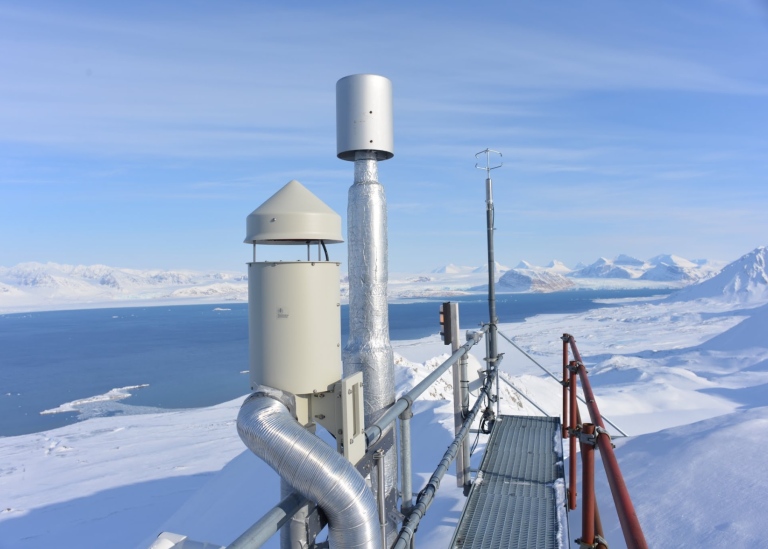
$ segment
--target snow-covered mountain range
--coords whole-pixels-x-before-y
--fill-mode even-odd
[[[83,308],[108,304],[164,303],[168,302],[179,303],[204,300],[219,302],[226,301],[245,301],[247,297],[247,278],[244,274],[223,272],[205,273],[190,271],[144,270],[111,267],[103,265],[76,266],[53,263],[24,263],[11,267],[0,267],[0,312],[6,311],[52,308]]]
[[[224,272],[199,272],[184,270],[141,270],[100,265],[76,266],[53,263],[25,263],[10,267],[0,267],[0,313],[42,310],[134,305],[242,302],[247,301],[247,277],[244,273]],[[644,261],[625,255],[620,255],[613,259],[601,258],[589,265],[571,269],[556,259],[543,267],[522,261],[513,269],[496,262],[497,290],[502,293],[549,292],[577,289],[683,288],[692,285],[690,295],[711,294],[715,287],[720,292],[720,283],[716,281],[700,290],[696,284],[710,279],[718,273],[723,263],[701,260],[689,260],[673,255],[659,255]],[[426,273],[391,273],[388,292],[391,300],[462,295],[487,291],[487,266],[459,266],[450,264]],[[765,263],[765,248],[759,248],[725,268],[720,276],[727,278],[731,286],[724,293],[742,297],[764,291]],[[341,292],[343,300],[348,294],[348,278],[342,275]]]
[[[497,263],[497,272],[501,275],[498,281],[498,290],[502,292],[550,292],[582,288],[609,288],[613,289],[647,287],[668,288],[679,288],[714,276],[725,263],[706,260],[689,260],[675,255],[667,254],[658,255],[647,260],[641,260],[622,254],[613,259],[601,258],[589,265],[577,264],[572,270],[559,260],[552,260],[545,266],[536,266],[522,259],[513,269],[506,268]],[[450,274],[467,277],[471,273],[487,273],[487,268],[458,267],[452,264],[431,271],[435,273]],[[485,280],[477,286],[470,286],[472,290],[485,290]]]

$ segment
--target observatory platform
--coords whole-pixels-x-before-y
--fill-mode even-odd
[[[461,516],[450,547],[454,549],[528,548],[555,549],[567,544],[567,532],[561,532],[567,523],[557,515],[565,515],[565,488],[563,466],[560,419],[556,418],[501,415],[494,423],[482,462]]]

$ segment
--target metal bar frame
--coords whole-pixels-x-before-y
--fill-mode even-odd
[[[578,371],[579,376],[587,403],[587,406],[592,423],[596,425],[597,443],[622,530],[628,549],[647,549],[648,546],[617,461],[610,438],[603,423],[588,376],[576,344],[575,337],[569,336],[569,342],[575,361],[570,362],[576,366],[571,371],[573,377],[574,370]],[[571,392],[575,392],[575,384],[572,380]]]

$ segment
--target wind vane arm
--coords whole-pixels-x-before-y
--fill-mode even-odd
[[[475,168],[486,171],[487,179],[490,179],[490,174],[491,170],[497,169],[503,166],[503,161],[497,165],[491,167],[490,158],[491,153],[496,154],[500,157],[503,156],[501,152],[488,148],[475,154],[476,160],[479,156],[484,154],[486,158],[485,167],[481,166],[477,163],[475,164]]]

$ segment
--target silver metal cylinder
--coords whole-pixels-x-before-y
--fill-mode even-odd
[[[394,156],[392,102],[392,82],[383,76],[368,74],[346,76],[338,81],[336,87],[337,147],[337,155],[340,159],[352,161],[356,159],[355,152],[360,151],[373,151],[377,160],[386,160]]]
[[[412,509],[412,461],[410,423],[411,418],[414,414],[409,410],[400,415],[400,435],[401,483],[401,511],[403,515],[407,515]]]
[[[364,378],[365,408],[365,425],[372,425],[395,401],[394,360],[389,335],[387,291],[388,267],[386,199],[383,186],[378,182],[376,154],[372,152],[356,152],[355,181],[349,190],[348,215],[349,310],[350,324],[348,341],[343,354],[343,367],[345,376],[362,371]],[[394,539],[397,529],[397,520],[389,517],[395,516],[397,501],[397,455],[387,450],[394,446],[394,433],[391,429],[383,441],[386,485],[385,490],[388,509],[387,526],[388,538]],[[376,472],[371,477],[375,492],[379,490]]]

